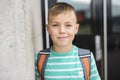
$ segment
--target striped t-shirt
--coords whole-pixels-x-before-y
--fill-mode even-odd
[[[52,50],[52,47],[50,50],[50,55],[47,62],[45,70],[45,74],[44,76],[45,80],[84,80],[84,75],[82,65],[79,58],[78,53],[78,48],[79,47],[73,46],[72,50],[66,53],[58,53]],[[92,52],[91,54],[91,63],[90,80],[100,80],[100,77],[98,73],[95,61]]]

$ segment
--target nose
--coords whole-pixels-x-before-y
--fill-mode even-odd
[[[59,31],[61,35],[62,34],[65,34],[65,30],[64,26],[61,26]]]

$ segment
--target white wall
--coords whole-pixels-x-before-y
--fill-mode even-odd
[[[0,80],[35,80],[34,77],[34,53],[38,52],[41,48],[42,50],[42,41],[41,36],[42,38],[41,29],[41,21],[40,4],[40,0],[0,0]]]

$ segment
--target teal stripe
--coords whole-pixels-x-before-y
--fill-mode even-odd
[[[83,71],[79,72],[81,71],[77,72],[79,71],[68,71],[70,72],[66,71],[62,71],[64,72],[46,72],[46,76],[76,76],[83,75]]]

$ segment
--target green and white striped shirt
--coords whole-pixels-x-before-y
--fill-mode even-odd
[[[66,53],[58,53],[52,50],[52,47],[50,50],[50,55],[47,62],[45,70],[45,74],[44,76],[45,80],[85,80],[84,77],[84,75],[82,65],[79,58],[78,53],[78,47],[74,46],[73,46],[72,50]],[[91,54],[91,63],[90,67],[91,65],[90,69],[91,67],[90,72],[90,80],[101,80],[98,72],[94,58],[92,52]],[[36,66],[36,80],[39,78],[39,73],[37,73],[38,71],[37,72],[37,68]]]

